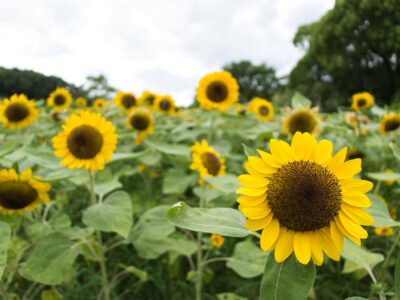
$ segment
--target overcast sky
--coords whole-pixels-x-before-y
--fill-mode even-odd
[[[286,75],[302,55],[302,50],[294,47],[292,41],[298,26],[316,21],[334,6],[334,0],[143,0],[98,0],[94,1],[79,0],[52,1],[38,0],[10,1],[0,0],[0,66],[30,69],[49,75],[59,76],[69,82],[79,85],[84,83],[87,76],[102,73],[107,76],[111,85],[125,91],[132,91],[139,95],[146,89],[161,94],[170,94],[179,105],[189,105],[192,101],[198,81],[205,74],[220,70],[223,65],[229,62],[247,59],[257,64],[264,62],[276,68],[279,75]]]

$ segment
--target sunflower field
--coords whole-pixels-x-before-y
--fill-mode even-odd
[[[270,299],[400,299],[400,236],[398,216],[400,187],[400,154],[399,139],[400,115],[375,104],[373,95],[367,92],[349,95],[348,106],[339,106],[336,113],[325,113],[299,93],[294,93],[289,107],[279,107],[266,99],[254,98],[246,104],[239,104],[239,85],[230,72],[222,71],[206,75],[199,81],[196,98],[199,108],[177,108],[172,97],[146,91],[139,97],[131,92],[118,91],[113,99],[87,100],[81,97],[74,99],[67,89],[59,87],[45,99],[29,99],[23,94],[11,95],[0,102],[1,139],[0,158],[0,299],[43,300],[74,299],[217,299],[221,300]]]

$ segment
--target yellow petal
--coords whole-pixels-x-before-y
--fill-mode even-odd
[[[341,207],[343,212],[351,219],[353,219],[353,220],[361,225],[370,226],[374,224],[374,220],[373,219],[369,214],[369,213],[362,208],[356,207],[349,205],[346,203],[342,203]]]
[[[311,236],[312,232],[296,232],[294,238],[294,249],[295,255],[298,261],[303,264],[308,264],[309,261],[311,257],[311,240],[312,242]]]
[[[273,219],[268,226],[264,228],[261,235],[260,242],[261,249],[265,252],[272,250],[279,235],[280,227],[279,221],[277,219]]]
[[[333,172],[335,172],[336,171],[338,167],[342,165],[346,157],[347,153],[347,147],[345,147],[338,152],[336,154],[328,163],[327,167]]]
[[[246,162],[245,164],[245,168],[248,173],[254,176],[263,177],[267,176],[266,175],[266,174],[261,173],[257,171],[251,166],[250,162]]]
[[[370,207],[371,205],[371,203],[369,199],[365,194],[356,192],[352,192],[354,193],[343,193],[343,201],[353,206],[358,207]]]
[[[259,196],[265,193],[267,189],[266,187],[264,188],[256,188],[240,187],[236,192],[237,194],[241,194],[249,196]]]
[[[316,234],[316,232],[312,232],[311,252],[311,256],[315,265],[320,266],[322,265],[324,256],[323,254],[322,247],[318,238]]]
[[[238,182],[243,185],[248,187],[257,188],[261,188],[267,186],[269,182],[267,179],[255,176],[247,175],[248,174],[243,174],[238,177]]]
[[[273,215],[271,212],[268,216],[261,219],[249,219],[247,220],[245,225],[246,229],[250,230],[251,231],[257,231],[267,227],[272,220]]]
[[[279,236],[277,240],[275,248],[275,252],[274,254],[276,262],[280,263],[287,259],[291,254],[293,251],[293,244],[295,233],[295,232],[291,230],[287,230],[284,226],[280,230]]]
[[[321,164],[325,163],[327,161],[331,158],[333,147],[332,143],[329,141],[327,140],[323,140],[317,145],[316,150],[314,156],[315,162]]]
[[[255,170],[259,173],[267,175],[276,172],[276,169],[266,164],[264,160],[258,157],[254,156],[250,156],[248,159],[249,162],[253,168]]]
[[[343,247],[344,238],[344,234],[339,228],[335,222],[336,221],[331,221],[330,226],[330,228],[331,238],[338,251],[341,252]]]
[[[280,168],[282,164],[276,161],[271,154],[257,149],[258,152],[263,160],[270,166],[274,168]]]
[[[357,237],[353,235],[345,228],[340,220],[339,216],[336,216],[335,218],[335,222],[337,226],[343,233],[343,234],[356,244],[359,246],[361,246],[361,242],[360,238]]]
[[[336,169],[335,174],[338,179],[349,179],[353,178],[355,174],[359,173],[361,170],[361,160],[360,158],[356,158],[345,162]]]
[[[240,205],[240,210],[247,218],[254,219],[258,219],[265,218],[269,213],[270,215],[271,210],[266,201],[257,206],[248,207],[246,206]]]
[[[270,141],[270,147],[271,153],[274,159],[279,162],[283,164],[293,160],[290,147],[286,142],[280,140],[272,139]]]
[[[331,236],[328,226],[317,231],[316,233],[321,245],[324,252],[332,259],[336,261],[340,261],[340,251],[338,250],[338,246],[334,244],[332,239]]]
[[[262,195],[254,197],[255,196],[240,196],[236,201],[244,206],[255,206],[260,204],[264,201],[266,200],[266,194],[262,194]]]
[[[315,150],[318,144],[316,139],[315,136],[311,135],[310,134],[306,132],[307,133],[303,133],[303,136],[304,142],[306,146],[306,151],[304,155],[304,160],[312,160],[314,155]]]
[[[351,179],[341,186],[342,191],[347,192],[357,191],[362,193],[366,193],[372,190],[373,186],[372,182],[366,180],[356,179]]]
[[[291,144],[291,149],[294,159],[298,160],[302,160],[307,150],[307,144],[306,144],[304,139],[303,138],[303,134],[299,131],[294,134]]]
[[[339,212],[339,217],[343,226],[348,230],[348,232],[357,237],[364,239],[368,237],[368,234],[366,230],[358,224],[356,223],[352,220],[346,215],[342,212]]]

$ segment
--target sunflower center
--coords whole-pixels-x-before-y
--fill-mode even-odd
[[[204,166],[207,169],[208,173],[214,176],[215,176],[218,174],[221,167],[221,166],[220,162],[218,158],[214,153],[210,152],[205,152],[201,154],[201,159]]]
[[[159,105],[160,109],[164,111],[168,111],[171,107],[171,103],[166,99],[164,99],[160,101]]]
[[[338,180],[335,175],[325,168],[315,162],[303,161],[295,161],[283,165],[272,177],[268,186],[267,197],[269,205],[274,215],[279,221],[280,224],[290,229],[297,231],[313,231],[328,226],[340,210],[342,195]]]
[[[136,102],[136,100],[134,96],[132,95],[126,95],[122,98],[121,102],[124,107],[128,109],[134,106],[135,106]]]
[[[150,123],[150,120],[148,116],[147,115],[139,114],[135,114],[131,117],[130,122],[132,127],[137,130],[142,131],[147,129]]]
[[[386,132],[391,131],[393,131],[399,128],[400,126],[400,119],[398,118],[394,118],[396,119],[391,119],[386,121],[384,125],[384,128]]]
[[[70,133],[67,139],[67,146],[70,152],[76,157],[80,159],[90,159],[95,157],[100,151],[102,147],[103,143],[103,138],[101,134],[98,130],[91,126],[87,125],[81,125],[70,132]]]
[[[30,186],[27,182],[13,181],[4,182],[0,183],[0,205],[7,209],[21,209],[27,206],[35,201],[38,196],[38,194],[35,189]]]
[[[299,111],[295,113],[289,118],[288,127],[289,131],[293,136],[298,130],[302,133],[309,132],[307,133],[311,133],[314,131],[315,127],[317,124],[316,120],[312,114],[310,112],[306,111]]]
[[[213,82],[212,82],[207,86],[206,93],[207,96],[211,101],[219,103],[224,101],[227,98],[228,94],[228,89],[224,82],[219,81],[215,81]]]
[[[269,108],[266,106],[261,106],[259,109],[259,111],[260,115],[264,115],[262,116],[268,115],[269,111]]]
[[[358,100],[357,103],[359,107],[361,107],[365,106],[367,102],[366,99],[362,98]]]
[[[18,102],[14,102],[7,106],[7,107],[5,111],[5,115],[9,121],[14,122],[18,122],[24,120],[29,114],[29,108],[23,103]]]
[[[364,158],[365,154],[358,149],[354,148],[355,149],[350,149],[347,154],[346,156],[346,160],[349,160],[359,158]]]
[[[56,106],[60,106],[65,104],[66,100],[65,96],[61,94],[56,94],[58,95],[55,95],[54,99],[54,103]]]
[[[151,105],[153,105],[155,98],[153,95],[149,95],[146,97],[146,101]]]

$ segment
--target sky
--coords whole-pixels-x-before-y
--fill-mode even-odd
[[[133,91],[138,97],[145,89],[160,94],[170,94],[178,105],[186,106],[192,103],[198,82],[205,74],[221,70],[222,66],[232,61],[249,60],[256,64],[264,63],[275,68],[280,76],[288,74],[305,52],[293,46],[292,40],[299,26],[316,21],[334,6],[334,0],[167,0],[79,0],[58,0],[12,1],[0,0],[0,66],[34,70],[45,74],[58,76],[69,82],[79,85],[84,84],[88,75],[104,74],[108,79],[110,85],[124,91]]]

